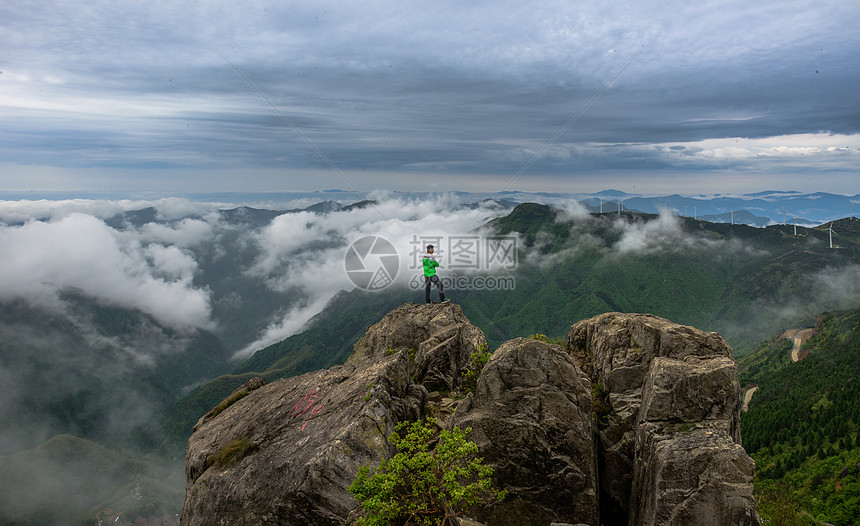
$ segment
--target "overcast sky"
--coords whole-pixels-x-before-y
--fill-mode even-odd
[[[0,191],[164,193],[375,189],[494,192],[500,190],[590,192],[607,188],[649,193],[745,192],[767,189],[859,193],[860,139],[860,13],[853,1],[585,2],[352,2],[92,1],[3,2],[0,15]]]

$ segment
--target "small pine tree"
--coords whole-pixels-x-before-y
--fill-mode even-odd
[[[368,466],[361,467],[354,481],[348,489],[368,514],[357,522],[363,526],[387,526],[393,521],[407,520],[422,526],[448,525],[450,520],[472,506],[503,499],[506,492],[493,490],[491,479],[493,468],[483,465],[483,459],[476,457],[479,448],[465,438],[472,428],[462,430],[456,427],[451,431],[442,430],[434,449],[430,449],[435,433],[435,420],[429,419],[424,422],[402,423],[395,429],[405,435],[393,434],[388,439],[399,451],[389,460],[383,461],[372,475]]]

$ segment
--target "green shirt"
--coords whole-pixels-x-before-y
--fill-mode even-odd
[[[425,277],[436,276],[436,268],[440,264],[432,258],[435,256],[426,253],[423,257],[423,271]]]

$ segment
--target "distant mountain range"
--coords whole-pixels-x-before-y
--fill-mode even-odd
[[[500,203],[516,204],[526,202],[535,202],[553,204],[566,200],[578,200],[589,206],[591,211],[598,211],[602,201],[605,212],[617,211],[619,201],[624,210],[657,213],[664,208],[673,211],[679,215],[717,222],[731,222],[731,213],[735,212],[737,223],[763,227],[769,224],[797,224],[812,226],[853,215],[857,210],[860,203],[860,194],[844,195],[821,192],[805,193],[794,191],[766,191],[736,195],[723,194],[682,196],[677,194],[669,195],[646,195],[629,193],[617,190],[606,190],[594,193],[568,193],[504,191],[496,194],[461,192],[452,192],[456,197],[466,204],[491,199]],[[365,197],[353,192],[328,191],[285,195],[293,199],[317,198],[323,201],[348,201]],[[422,192],[394,192],[393,194],[409,199],[424,198],[435,194]],[[272,196],[267,194],[266,200],[271,202]],[[228,196],[218,194],[223,199]]]
[[[608,190],[592,194],[535,194],[551,201],[558,199],[578,199],[595,209],[602,204],[605,212],[617,211],[620,202],[623,210],[657,213],[665,208],[679,215],[714,222],[731,222],[733,211],[735,223],[756,226],[766,226],[770,224],[791,224],[795,222],[801,225],[812,226],[852,215],[860,202],[860,195],[842,195],[819,192],[810,194],[790,191],[768,191],[738,195],[710,195],[688,196],[675,195],[660,196],[632,194],[615,190]],[[506,192],[500,196],[513,201],[534,201],[533,194]]]
[[[736,222],[756,226],[797,223],[801,225],[812,226],[854,215],[860,203],[860,194],[847,195],[822,192],[808,193],[793,191],[769,190],[745,194],[671,195],[638,194],[610,189],[592,193],[564,192],[536,192],[506,191],[495,193],[465,192],[386,192],[384,196],[408,199],[425,199],[443,195],[453,196],[466,206],[488,200],[514,205],[525,202],[534,202],[552,204],[572,200],[582,201],[592,211],[598,211],[602,205],[605,212],[617,211],[620,202],[624,210],[656,213],[665,208],[683,216],[719,222],[730,222],[732,211],[736,216]],[[279,208],[278,204],[302,201],[316,203],[306,207],[286,209],[279,213],[302,211],[327,212],[361,201],[375,200],[376,192],[365,193],[332,189],[312,192],[224,193],[194,193],[181,196],[195,201],[233,203],[243,203],[249,206],[271,209]],[[0,192],[0,199],[127,199],[126,195],[59,193],[35,196],[28,194]],[[745,210],[749,215],[739,214]]]

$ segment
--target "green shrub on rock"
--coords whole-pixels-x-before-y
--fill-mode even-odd
[[[478,351],[470,355],[471,361],[470,365],[463,373],[463,383],[461,388],[464,393],[475,392],[477,385],[478,377],[491,356],[492,352],[488,351],[486,343],[480,347]]]
[[[367,526],[387,526],[396,521],[404,521],[423,526],[446,526],[451,518],[459,516],[466,510],[476,505],[503,499],[506,492],[493,490],[491,479],[493,468],[483,465],[483,459],[476,456],[478,452],[477,445],[465,439],[471,429],[442,430],[433,448],[436,420],[429,419],[425,421],[398,424],[397,431],[387,439],[399,450],[391,459],[383,461],[372,474],[368,466],[361,467],[354,482],[348,488],[367,513],[357,524]]]

